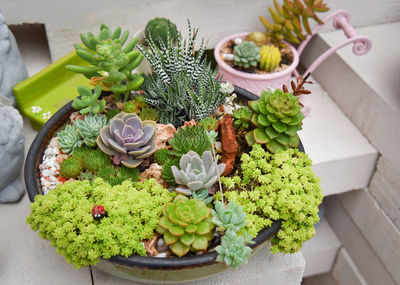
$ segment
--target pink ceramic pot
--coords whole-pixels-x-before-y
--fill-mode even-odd
[[[222,80],[231,82],[233,84],[248,90],[259,96],[261,91],[269,87],[276,88],[281,88],[283,84],[288,84],[290,80],[291,75],[296,68],[299,62],[299,55],[297,51],[293,46],[289,45],[293,53],[293,62],[288,68],[282,71],[270,74],[254,74],[242,72],[235,69],[226,64],[220,55],[220,50],[223,45],[230,40],[233,40],[237,38],[243,38],[249,33],[238,33],[225,38],[219,42],[214,50],[214,56],[218,65],[218,76],[222,76]]]

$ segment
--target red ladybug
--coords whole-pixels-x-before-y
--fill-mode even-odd
[[[92,212],[92,216],[93,214],[94,219],[99,220],[103,218],[105,214],[105,211],[103,206],[101,205],[97,205],[93,207]]]

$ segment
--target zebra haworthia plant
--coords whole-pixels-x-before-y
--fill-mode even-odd
[[[190,23],[188,23],[188,40],[183,40],[182,34],[178,31],[177,38],[177,44],[165,46],[161,41],[159,49],[153,41],[148,41],[149,50],[143,46],[139,46],[138,48],[148,60],[155,73],[146,76],[142,87],[144,92],[146,102],[156,108],[159,115],[159,122],[165,124],[170,123],[176,126],[181,126],[184,122],[193,119],[198,121],[209,116],[223,103],[226,95],[220,91],[221,79],[215,79],[216,75],[216,71],[211,69],[203,57],[205,49],[205,44],[203,39],[198,51],[194,52],[195,41],[198,34],[198,29],[192,30]],[[168,42],[170,36],[167,32]]]

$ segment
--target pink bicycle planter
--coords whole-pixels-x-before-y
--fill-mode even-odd
[[[225,38],[219,42],[214,50],[214,56],[218,65],[218,76],[222,76],[223,80],[248,90],[258,95],[268,87],[277,88],[281,88],[283,84],[288,84],[292,75],[298,78],[299,74],[296,69],[299,62],[299,57],[313,36],[322,28],[323,24],[317,24],[312,30],[312,34],[307,36],[305,40],[300,44],[297,51],[293,46],[289,45],[293,53],[293,62],[288,68],[282,71],[270,74],[252,74],[239,71],[226,64],[220,55],[220,49],[225,43],[236,38],[243,38],[249,33],[239,33]],[[304,75],[314,71],[323,61],[338,50],[348,45],[353,44],[353,53],[359,56],[368,53],[372,46],[370,38],[366,36],[359,36],[349,22],[351,18],[347,10],[337,10],[322,20],[325,25],[332,19],[334,28],[343,30],[347,40],[329,49],[320,55],[310,66],[306,71]]]

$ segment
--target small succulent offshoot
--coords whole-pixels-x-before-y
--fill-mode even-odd
[[[90,115],[85,117],[83,120],[76,120],[74,124],[73,125],[76,130],[77,130],[85,145],[89,147],[94,147],[98,144],[96,144],[96,140],[98,136],[100,133],[100,129],[107,125],[107,120],[106,116],[102,115]]]
[[[96,86],[93,91],[93,94],[90,88],[85,86],[79,86],[78,89],[78,93],[79,91],[80,98],[74,98],[73,100],[72,107],[75,109],[79,110],[82,115],[89,113],[90,114],[96,114],[103,111],[105,107],[106,103],[105,99],[98,100],[100,96],[102,91],[100,87]]]
[[[251,125],[250,120],[251,122],[252,112],[248,107],[242,107],[232,111],[232,115],[234,120],[234,127],[239,130],[244,131],[248,130],[250,127]]]

